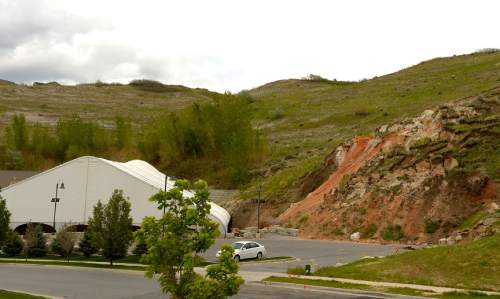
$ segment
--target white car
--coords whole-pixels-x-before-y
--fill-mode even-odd
[[[256,242],[252,241],[239,241],[231,244],[235,251],[234,250],[233,256],[236,262],[238,262],[243,259],[250,259],[252,258],[263,259],[267,254],[266,250],[264,246]],[[216,255],[217,258],[219,258],[221,251],[219,250]]]

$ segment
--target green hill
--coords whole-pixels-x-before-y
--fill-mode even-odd
[[[243,226],[253,221],[253,204],[245,199],[256,198],[258,185],[262,184],[264,197],[268,204],[264,206],[264,217],[273,218],[292,203],[300,199],[322,182],[321,176],[311,179],[306,176],[318,169],[327,155],[339,144],[355,136],[373,131],[378,126],[404,118],[417,115],[426,109],[442,103],[469,96],[477,95],[500,85],[500,52],[479,53],[429,60],[395,73],[358,82],[330,81],[315,77],[301,80],[296,79],[276,81],[241,93],[249,99],[253,126],[261,131],[266,140],[266,156],[250,170],[254,177],[245,185],[233,186],[243,190],[239,198],[227,203],[228,207],[234,208],[241,222],[236,221],[235,225]],[[23,112],[29,120],[53,123],[59,116],[77,113],[85,119],[93,119],[110,126],[114,115],[119,114],[129,118],[135,128],[166,110],[179,110],[195,102],[209,100],[215,93],[200,89],[191,89],[179,86],[142,86],[97,83],[68,86],[53,84],[30,86],[6,84],[0,83],[0,125],[9,121],[14,112]]]
[[[269,159],[256,173],[260,175],[240,197],[245,198],[255,198],[257,194],[257,185],[262,183],[266,199],[272,203],[269,207],[270,219],[282,212],[289,204],[303,198],[307,193],[315,189],[326,177],[316,177],[312,180],[306,176],[319,168],[327,154],[334,150],[336,146],[357,135],[367,134],[379,126],[408,117],[416,116],[425,110],[441,103],[479,94],[496,87],[500,86],[500,52],[481,53],[433,59],[391,74],[359,82],[349,82],[318,80],[284,80],[273,82],[249,91],[255,98],[255,125],[264,131],[269,143]],[[253,214],[253,203],[244,204],[240,201],[237,205],[229,204],[237,211]],[[254,222],[253,217],[247,216],[240,219],[248,219]],[[234,223],[243,227],[249,223]]]

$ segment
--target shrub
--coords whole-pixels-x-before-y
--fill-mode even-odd
[[[362,237],[365,238],[370,238],[374,236],[378,229],[377,225],[372,223],[373,224],[370,224],[366,227],[363,229],[362,233]]]
[[[137,80],[132,80],[129,84],[129,85],[141,90],[145,91],[154,92],[173,92],[186,90],[187,88],[183,86],[175,85],[166,85],[158,81],[145,79],[139,79]]]
[[[68,229],[66,226],[65,226],[57,232],[56,236],[54,240],[51,245],[52,252],[56,253],[63,257],[66,257],[69,261],[69,258],[73,252],[74,247],[75,243],[73,235]]]
[[[424,223],[425,230],[424,228],[425,233],[431,234],[437,231],[440,227],[440,221],[433,221],[433,220],[429,218],[425,218]]]
[[[340,192],[344,192],[346,189],[351,178],[352,177],[348,174],[347,174],[342,177],[340,182],[339,185],[339,190]]]
[[[299,226],[302,226],[306,221],[307,223],[307,221],[309,217],[307,214],[301,213],[298,218],[297,221]]]
[[[277,120],[281,119],[285,117],[285,113],[280,109],[274,109],[270,114],[269,119],[272,120]]]
[[[91,237],[90,237],[89,233],[85,232],[83,237],[79,243],[79,250],[83,253],[85,257],[89,257],[94,254],[98,252],[98,248],[93,245],[91,241]]]
[[[28,257],[44,257],[47,253],[46,239],[43,234],[43,230],[41,225],[29,224],[27,227],[24,237],[26,241],[26,253]]]
[[[340,228],[335,228],[332,232],[333,234],[337,236],[341,236],[344,235],[344,231]]]
[[[383,232],[382,236],[384,240],[390,240],[395,241],[400,240],[404,238],[404,233],[401,226],[398,224],[394,225],[391,225],[387,226],[385,230]]]
[[[9,256],[14,256],[18,255],[22,252],[24,245],[24,244],[20,237],[18,233],[12,230],[10,230],[7,235],[7,237],[3,247],[2,248],[3,253]]]

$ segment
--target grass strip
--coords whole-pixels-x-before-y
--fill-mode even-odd
[[[270,282],[289,283],[306,285],[315,286],[337,288],[341,289],[358,290],[377,292],[381,292],[402,295],[428,297],[432,298],[447,299],[459,298],[464,299],[472,299],[481,298],[496,299],[500,298],[498,295],[487,295],[482,293],[472,292],[448,292],[440,294],[430,291],[426,291],[408,288],[402,288],[388,287],[364,285],[364,284],[347,283],[334,280],[325,280],[289,277],[280,277],[272,276],[262,280],[265,282]]]
[[[43,299],[47,299],[46,297],[36,296],[28,294],[16,292],[9,291],[3,290],[0,289],[0,299]]]

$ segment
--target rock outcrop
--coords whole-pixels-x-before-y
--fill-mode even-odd
[[[350,142],[340,146],[325,160],[325,164],[336,166],[325,181],[301,201],[292,205],[280,217],[281,222],[300,227],[300,236],[312,238],[337,238],[348,239],[354,232],[360,232],[360,239],[383,239],[388,241],[427,242],[438,243],[439,239],[451,237],[466,220],[480,212],[496,207],[500,201],[498,190],[500,178],[500,88],[489,92],[484,96],[472,97],[425,111],[418,117],[379,127],[372,135],[356,137]],[[458,242],[466,236],[460,235]]]

